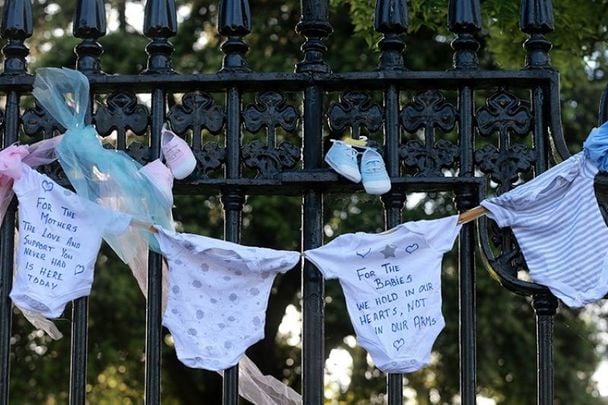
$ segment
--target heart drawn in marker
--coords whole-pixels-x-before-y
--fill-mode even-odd
[[[398,352],[399,350],[399,349],[405,345],[405,341],[404,338],[402,338],[395,340],[393,343],[393,345]]]
[[[43,180],[42,183],[42,187],[44,191],[49,192],[53,190],[53,184],[52,182],[47,180]]]
[[[355,253],[359,256],[363,259],[364,258],[371,252],[371,248],[369,248],[366,252],[362,251],[363,252],[357,252]]]
[[[405,248],[405,251],[409,254],[413,253],[415,251],[419,248],[419,245],[417,243],[413,243]]]
[[[74,275],[80,274],[84,272],[85,268],[83,265],[77,265],[74,271]]]

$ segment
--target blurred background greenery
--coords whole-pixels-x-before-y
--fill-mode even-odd
[[[126,266],[104,247],[99,260],[91,301],[87,398],[90,404],[126,404],[143,402],[145,314],[145,302]],[[534,315],[528,300],[503,290],[479,264],[477,271],[477,320],[479,394],[494,404],[531,404],[535,402],[535,354]],[[552,63],[561,71],[563,126],[571,152],[577,152],[590,128],[596,125],[599,100],[605,85],[605,71],[608,0],[563,0],[555,3],[556,31],[547,37],[553,42]],[[579,405],[608,403],[592,377],[600,365],[605,350],[607,309],[600,303],[582,310],[559,309],[556,319],[554,348],[556,403]],[[385,378],[371,363],[365,352],[354,343],[352,326],[347,316],[341,289],[334,280],[326,283],[327,404],[384,404]],[[57,324],[67,337],[55,343],[33,329],[20,314],[15,316],[12,341],[11,390],[12,403],[67,403],[69,364],[69,311]],[[247,352],[263,372],[274,375],[299,391],[301,343],[299,332],[299,301],[300,275],[296,269],[276,279],[267,313],[266,338]],[[443,277],[444,316],[448,325],[437,340],[432,366],[406,376],[406,396],[412,404],[458,404],[458,296],[455,252],[445,257]],[[251,46],[247,58],[253,71],[290,72],[301,57],[302,38],[293,31],[300,14],[297,0],[252,0],[253,32],[244,39]],[[334,72],[374,70],[378,55],[372,21],[374,1],[366,0],[331,0],[330,20],[335,32],[327,39],[327,59]],[[170,41],[175,45],[174,66],[179,73],[216,72],[221,66],[220,39],[216,32],[217,2],[209,0],[178,0],[179,33]],[[443,70],[451,67],[451,34],[447,29],[447,3],[443,0],[411,0],[410,5],[410,32],[406,37],[405,65],[412,70]],[[282,249],[300,250],[300,197],[260,196],[248,198],[244,211],[243,243]],[[146,65],[145,45],[148,41],[142,34],[143,1],[111,0],[107,5],[109,34],[99,40],[105,51],[102,57],[102,69],[108,73],[140,73]],[[79,42],[70,35],[75,3],[62,0],[34,0],[35,31],[27,43],[31,50],[30,67],[75,65],[74,46]],[[478,37],[481,43],[480,59],[483,69],[521,69],[525,53],[521,46],[526,37],[518,29],[519,2],[487,0],[482,3],[483,29]],[[186,368],[177,361],[167,330],[163,352],[162,396],[165,404],[221,404],[221,377],[216,373]],[[327,195],[325,202],[326,241],[343,232],[383,230],[383,212],[379,199],[358,193],[351,195]],[[216,195],[176,196],[174,214],[181,230],[222,238],[222,206]],[[403,219],[436,217],[455,212],[450,194],[410,195]],[[485,97],[489,94],[478,94],[478,107]],[[381,134],[368,134],[372,138],[381,142]],[[179,102],[179,95],[171,95],[171,102]],[[446,93],[448,100],[455,104],[454,95]],[[402,103],[414,94],[404,93]],[[289,96],[298,103],[298,94]]]

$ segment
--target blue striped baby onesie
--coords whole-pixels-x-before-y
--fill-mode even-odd
[[[571,307],[579,307],[603,297],[608,290],[608,270],[605,262],[608,250],[608,228],[604,222],[594,193],[593,182],[597,169],[589,159],[580,152],[532,180],[500,196],[485,200],[480,204],[490,211],[489,217],[495,220],[500,227],[511,227],[526,260],[531,278],[537,283],[547,286],[555,296]]]

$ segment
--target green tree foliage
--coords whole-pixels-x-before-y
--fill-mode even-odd
[[[120,403],[141,403],[143,396],[145,316],[145,302],[127,268],[106,248],[100,256],[90,306],[88,397],[91,404]],[[535,355],[534,316],[528,299],[512,295],[490,278],[481,264],[477,266],[477,299],[478,377],[480,393],[502,404],[526,404],[535,402]],[[553,62],[563,73],[562,105],[564,129],[572,151],[577,151],[589,128],[595,124],[597,107],[603,84],[603,56],[606,28],[602,20],[608,1],[556,1],[556,31],[548,37],[554,42]],[[16,403],[66,403],[68,387],[69,338],[54,342],[35,331],[19,315],[14,317],[11,390]],[[562,404],[602,404],[590,377],[598,363],[595,321],[579,312],[560,308],[555,325],[555,372],[557,397]],[[436,352],[430,367],[406,376],[406,392],[420,404],[457,404],[458,384],[458,298],[456,254],[445,256],[443,278],[444,313],[447,325],[435,345]],[[251,46],[247,58],[253,71],[290,71],[301,57],[302,38],[293,31],[300,14],[297,0],[252,0],[253,32],[244,39]],[[351,356],[350,384],[345,387],[327,386],[334,394],[331,403],[350,404],[384,403],[385,377],[369,362],[365,351],[353,344],[353,330],[347,315],[339,283],[330,280],[326,286],[326,352],[341,348]],[[327,60],[335,72],[375,69],[378,54],[374,44],[379,38],[372,29],[373,3],[368,0],[331,0],[331,21],[334,31],[327,41]],[[301,346],[296,338],[277,331],[287,308],[299,308],[299,273],[295,270],[278,278],[272,292],[267,319],[266,338],[247,352],[265,373],[271,373],[299,390]],[[172,41],[175,46],[174,66],[180,72],[216,72],[221,66],[220,38],[215,31],[216,0],[179,0],[180,29]],[[285,249],[300,249],[300,198],[280,196],[249,197],[243,213],[243,243]],[[442,70],[451,67],[449,43],[454,36],[446,29],[446,0],[409,1],[410,21],[405,60],[409,69]],[[483,4],[480,59],[485,68],[521,69],[525,53],[521,46],[526,37],[518,29],[518,2],[487,0]],[[75,3],[62,0],[37,0],[34,5],[36,29],[28,43],[32,56],[32,66],[75,66],[73,48],[79,41],[68,35]],[[216,373],[188,369],[177,361],[170,336],[166,331],[163,349],[163,403],[172,404],[220,403],[221,379]],[[127,7],[141,3],[116,0],[111,2],[116,29],[99,40],[103,46],[102,69],[109,73],[139,73],[146,67],[145,38],[127,17]],[[325,202],[326,241],[344,232],[383,230],[381,200],[358,193],[350,195],[327,195]],[[217,237],[222,237],[222,208],[218,197],[213,195],[177,196],[174,214],[181,230]],[[407,207],[404,220],[455,213],[450,194],[427,195],[421,202]],[[56,322],[68,338],[70,319],[64,318]],[[296,103],[302,102],[298,94],[286,94]],[[368,136],[381,143],[381,134],[375,133]],[[179,94],[170,96],[170,103],[179,102]],[[414,94],[404,92],[402,103]],[[338,95],[332,93],[329,100],[336,100]]]

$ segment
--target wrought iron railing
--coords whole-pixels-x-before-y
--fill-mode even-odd
[[[449,0],[449,29],[455,36],[452,69],[445,71],[407,71],[402,36],[408,29],[407,0],[376,0],[375,30],[382,34],[377,71],[334,73],[326,61],[324,40],[332,33],[327,0],[301,0],[301,19],[295,30],[303,36],[302,59],[291,72],[261,73],[248,69],[246,36],[251,31],[251,14],[247,0],[219,0],[218,32],[223,36],[223,64],[215,74],[179,74],[172,70],[173,45],[168,41],[177,31],[175,0],[148,0],[145,8],[144,33],[150,40],[146,48],[148,56],[147,67],[140,75],[105,75],[100,57],[103,51],[97,40],[106,34],[103,0],[78,0],[73,25],[74,36],[82,40],[76,48],[77,68],[88,76],[94,95],[107,95],[104,104],[88,115],[103,136],[117,130],[117,148],[127,148],[126,131],[150,135],[150,145],[131,144],[127,150],[143,163],[159,156],[161,128],[167,121],[181,137],[191,130],[198,169],[177,191],[220,193],[225,215],[225,239],[239,243],[243,205],[247,194],[302,195],[302,249],[318,248],[323,242],[323,195],[338,192],[356,192],[360,187],[341,180],[322,163],[324,122],[335,132],[351,129],[354,138],[362,131],[383,131],[384,156],[393,187],[383,198],[386,229],[400,224],[407,191],[445,191],[453,193],[458,210],[473,209],[484,195],[489,179],[497,183],[499,193],[510,189],[518,174],[533,168],[536,174],[546,170],[550,162],[549,137],[561,158],[569,156],[561,133],[558,73],[550,66],[549,53],[552,44],[543,36],[554,28],[551,0],[521,0],[520,29],[529,36],[525,43],[525,65],[519,70],[480,70],[476,34],[482,29],[479,0]],[[517,271],[526,267],[509,231],[499,231],[483,218],[478,224],[465,224],[459,238],[460,395],[463,405],[476,402],[476,355],[475,246],[478,241],[501,285],[515,292],[531,296],[537,324],[538,404],[553,403],[552,327],[557,301],[546,288],[517,279]],[[2,26],[4,70],[0,77],[0,90],[7,96],[2,118],[4,147],[18,141],[21,132],[49,137],[62,129],[39,107],[23,109],[20,99],[31,91],[33,78],[27,70],[28,49],[24,42],[32,35],[31,2],[23,0],[5,0]],[[302,392],[305,405],[323,403],[324,335],[324,281],[317,269],[307,260],[302,269]],[[161,402],[161,256],[150,252],[147,310],[145,401],[154,405]],[[9,404],[11,305],[8,296],[12,283],[15,207],[13,203],[1,231],[0,318],[0,403]],[[74,302],[72,322],[70,403],[85,403],[87,351],[87,298]],[[235,367],[224,374],[224,404],[238,403],[238,372]],[[403,376],[393,373],[387,376],[388,404],[402,404]],[[302,137],[302,145],[276,142],[275,128]],[[252,132],[266,131],[266,138],[242,145],[242,129]],[[180,104],[168,107],[167,93],[185,93]],[[475,104],[476,91],[492,92],[485,106]],[[151,95],[151,109],[137,102],[136,93]],[[224,145],[204,139],[203,134],[222,134]],[[302,105],[290,105],[284,94],[295,94],[302,98]],[[406,133],[423,132],[425,141],[407,140]],[[457,143],[437,136],[456,129]],[[341,93],[341,97],[325,110],[328,94]],[[242,96],[255,93],[255,103],[243,107]],[[225,105],[217,105],[212,94],[224,93]],[[383,94],[383,103],[373,102],[372,93]],[[243,174],[243,166],[258,173],[255,177]],[[402,102],[405,94],[416,93],[409,102]],[[443,170],[450,169],[456,176],[444,176]],[[457,96],[446,101],[445,91]],[[498,134],[498,142],[493,144],[491,134]],[[514,94],[529,94],[523,101]]]

